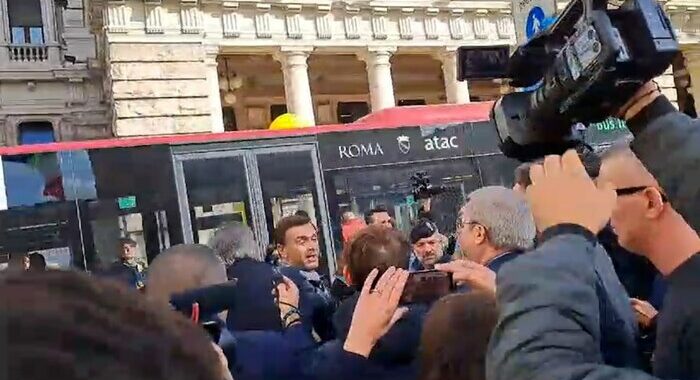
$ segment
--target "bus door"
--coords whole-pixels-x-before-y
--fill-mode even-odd
[[[315,143],[299,144],[280,143],[234,149],[219,146],[208,150],[204,147],[187,147],[174,153],[174,162],[184,242],[206,244],[218,228],[232,222],[241,222],[251,227],[260,246],[264,248],[270,243],[274,227],[281,218],[302,211],[306,213],[319,228],[320,247],[327,257],[322,257],[323,270],[334,271],[335,265],[328,227],[328,212]]]

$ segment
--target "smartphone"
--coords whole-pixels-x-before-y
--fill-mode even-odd
[[[424,270],[410,273],[409,277],[405,286],[401,299],[401,304],[426,303],[430,303],[442,297],[451,293],[454,289],[454,287],[451,274],[442,272],[435,270]]]

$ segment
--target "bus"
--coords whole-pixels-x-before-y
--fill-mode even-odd
[[[236,221],[249,225],[261,247],[267,246],[278,219],[304,210],[319,228],[323,272],[334,273],[336,253],[340,250],[340,217],[345,210],[361,214],[379,205],[387,206],[401,230],[408,232],[419,207],[411,195],[411,175],[426,171],[434,184],[445,186],[446,191],[433,199],[433,210],[442,233],[453,233],[458,209],[471,190],[488,185],[512,186],[513,170],[519,163],[503,156],[498,149],[499,138],[489,116],[491,102],[456,105],[398,107],[371,114],[351,124],[312,127],[281,131],[261,130],[189,135],[125,138],[0,147],[0,264],[10,262],[13,256],[41,253],[52,268],[94,271],[117,260],[119,253],[118,238],[128,237],[136,241],[141,259],[146,264],[169,246],[182,243],[206,244],[218,227]],[[610,141],[614,134],[600,127],[601,141]]]

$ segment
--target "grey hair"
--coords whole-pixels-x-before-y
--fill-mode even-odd
[[[256,241],[253,232],[247,225],[237,222],[232,222],[221,227],[215,232],[213,237],[209,241],[209,246],[214,252],[227,266],[233,264],[233,262],[239,259],[248,258],[258,261],[264,261],[264,256],[261,248]]]
[[[487,229],[490,242],[498,249],[528,249],[533,246],[536,233],[536,227],[533,215],[527,202],[523,196],[512,190],[501,186],[488,186],[476,190],[469,194],[467,201],[460,211],[460,218],[470,218],[463,221],[479,223]]]
[[[601,155],[601,159],[605,161],[612,158],[620,156],[634,156],[636,157],[631,149],[632,138],[622,138],[617,140],[610,146],[603,151]]]

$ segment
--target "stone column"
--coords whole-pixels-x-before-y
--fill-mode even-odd
[[[312,48],[296,48],[288,50],[284,48],[274,57],[281,63],[284,76],[284,82],[286,101],[288,112],[292,113],[311,125],[315,125],[314,105],[310,87],[307,60]]]
[[[370,98],[372,113],[383,109],[393,107],[396,105],[395,101],[390,59],[397,48],[389,47],[387,48],[372,48],[366,53],[359,54],[360,58],[365,62],[368,76]]]
[[[0,1],[0,67],[4,66],[8,63],[9,59],[8,49],[1,45],[9,44],[11,39],[10,34],[8,10],[6,1]]]
[[[218,71],[217,54],[214,52],[207,52],[204,59],[204,63],[206,72],[206,78],[210,108],[211,124],[211,132],[216,133],[225,131],[224,126],[221,100]]]
[[[683,47],[683,55],[685,59],[685,64],[690,80],[690,87],[688,91],[694,98],[696,110],[700,110],[700,49],[695,45],[692,45]]]
[[[55,13],[54,2],[51,0],[41,0],[42,22],[43,24],[45,43],[48,47],[48,60],[51,65],[60,65],[60,49],[57,36],[57,24],[55,20]]]
[[[457,61],[457,54],[456,50],[448,50],[437,53],[435,56],[441,63],[443,72],[446,93],[447,103],[456,104],[465,104],[470,102],[469,86],[467,81],[457,81],[457,70],[458,66]]]
[[[0,210],[7,210],[8,208],[7,196],[4,175],[4,168],[2,163],[2,159],[0,156]]]

